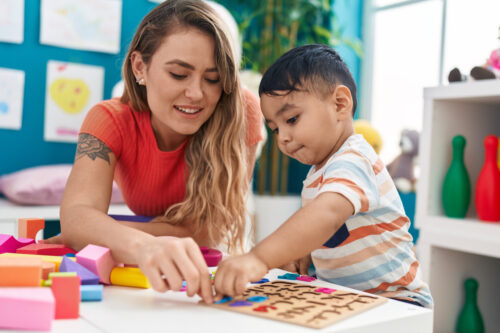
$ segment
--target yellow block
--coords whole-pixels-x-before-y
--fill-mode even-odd
[[[57,256],[37,255],[30,254],[10,253],[2,253],[4,254],[0,254],[0,256],[15,257],[37,257],[42,259],[42,261],[45,261],[54,263],[56,267],[55,268],[56,271],[59,271],[59,267],[62,261],[63,257],[61,256]],[[76,258],[72,257],[67,257],[71,260],[76,262]]]
[[[144,274],[140,270],[139,268],[131,267],[116,267],[112,269],[110,277],[110,281],[112,285],[128,286],[131,287],[146,288],[146,289],[151,287],[149,282]]]

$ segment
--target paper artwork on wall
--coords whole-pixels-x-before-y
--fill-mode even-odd
[[[46,141],[73,142],[77,142],[79,130],[87,112],[94,105],[103,99],[104,67],[61,62],[53,61],[49,61],[47,67],[47,79],[45,103],[45,124],[44,137]]]
[[[40,43],[50,45],[82,50],[96,51],[110,53],[118,53],[120,49],[121,16],[122,6],[122,0],[42,0],[41,5],[41,16]]]
[[[0,68],[0,128],[13,129],[18,130],[21,128],[22,116],[25,75],[24,71],[10,69],[4,68]]]
[[[0,0],[0,41],[4,42],[17,43],[19,44],[23,42],[24,26],[24,0]]]

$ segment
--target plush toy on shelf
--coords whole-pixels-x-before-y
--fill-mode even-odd
[[[402,131],[400,143],[401,152],[391,163],[387,165],[387,169],[393,179],[398,190],[405,193],[415,191],[417,179],[415,175],[415,167],[418,154],[419,144],[419,133],[415,130],[406,129]]]
[[[500,47],[491,52],[490,56],[483,65],[473,67],[470,72],[470,76],[472,79],[479,80],[491,79],[500,78]],[[466,75],[462,74],[458,68],[453,68],[450,72],[448,76],[448,80],[450,83],[455,82],[466,81],[470,78]],[[498,39],[500,40],[500,26],[499,29],[499,35]]]
[[[382,139],[378,131],[366,120],[358,119],[353,123],[355,133],[363,135],[364,139],[371,145],[377,154],[379,154],[382,147]]]

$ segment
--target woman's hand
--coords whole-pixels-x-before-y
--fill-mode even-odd
[[[213,295],[210,275],[205,261],[199,247],[192,238],[180,238],[168,236],[156,237],[152,240],[140,246],[137,253],[136,261],[142,272],[146,275],[154,290],[161,292],[169,290],[179,291],[182,287],[183,280],[185,280],[187,285],[186,293],[189,297],[198,294],[207,303],[213,303]]]
[[[268,267],[261,259],[251,252],[250,253],[226,259],[221,262],[218,267],[216,272],[214,285],[216,292],[216,301],[220,300],[224,295],[231,296],[237,296],[243,294],[249,282],[260,280],[268,271]]]

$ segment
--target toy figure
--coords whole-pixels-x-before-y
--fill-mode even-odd
[[[419,133],[414,130],[408,130],[406,129],[402,131],[400,143],[401,152],[387,167],[388,171],[393,179],[395,184],[399,191],[404,192],[410,192],[415,191],[416,184],[416,180],[414,169],[417,155],[418,157],[419,141]]]
[[[498,49],[492,51],[489,58],[487,60],[484,65],[473,67],[470,72],[470,77],[476,80],[493,79],[500,78],[500,48],[496,48]],[[448,75],[448,79],[449,83],[454,82],[464,81],[468,80],[468,77],[460,72],[459,68],[453,68]],[[500,26],[499,29],[499,35],[498,39],[500,39]]]

